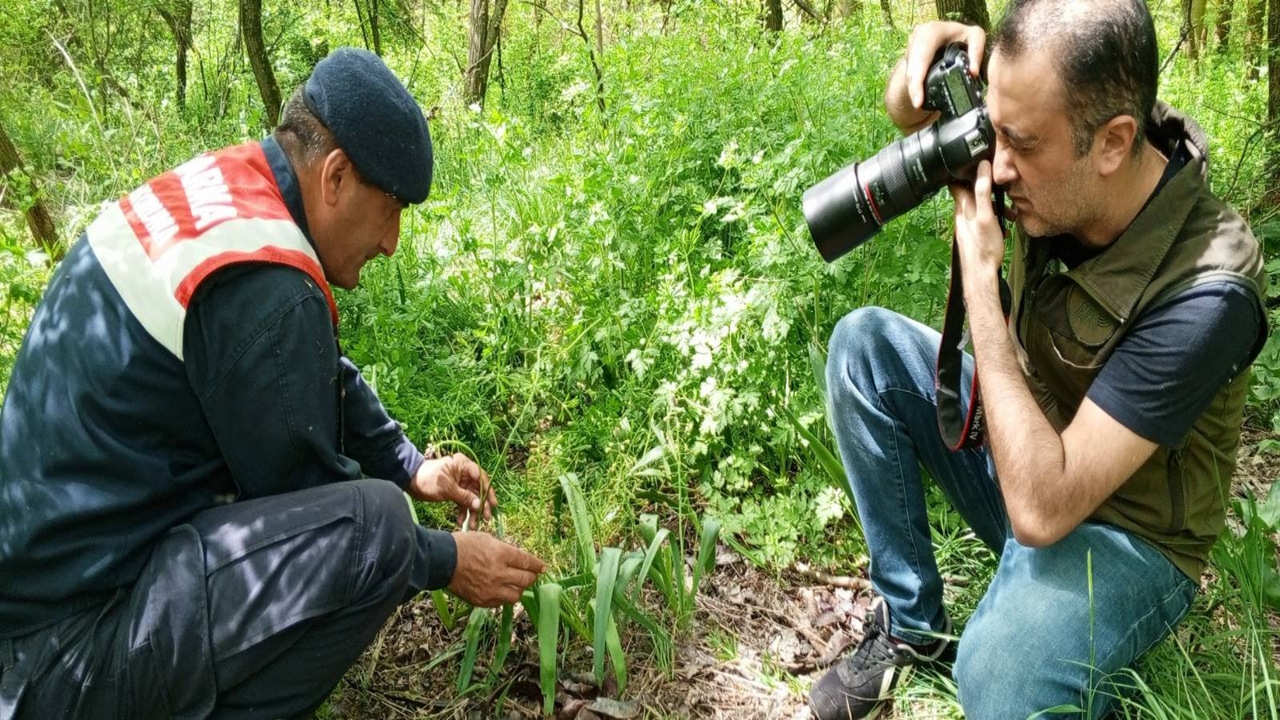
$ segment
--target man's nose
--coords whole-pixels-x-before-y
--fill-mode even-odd
[[[993,181],[996,185],[1007,187],[1017,180],[1018,175],[1011,158],[1011,154],[1006,146],[998,139],[992,161]]]
[[[397,249],[400,235],[400,218],[398,214],[389,232],[387,238],[380,244],[380,248],[384,255],[389,257],[392,256]]]

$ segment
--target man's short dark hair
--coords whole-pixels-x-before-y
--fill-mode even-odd
[[[290,97],[283,107],[280,121],[274,132],[274,136],[292,162],[297,166],[307,166],[324,157],[338,147],[332,134],[307,106],[303,97],[303,91],[300,87]]]
[[[1028,51],[1052,53],[1065,91],[1065,105],[1072,127],[1073,146],[1078,158],[1091,149],[1094,132],[1114,117],[1129,115],[1138,122],[1131,153],[1136,156],[1146,141],[1145,125],[1156,100],[1158,66],[1157,45],[1153,20],[1143,0],[1109,0],[1091,3],[1086,7],[1061,0],[1011,0],[993,36],[990,50],[1014,59]]]

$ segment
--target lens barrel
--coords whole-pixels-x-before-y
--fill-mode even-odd
[[[815,245],[826,262],[832,262],[865,242],[877,233],[882,225],[918,206],[952,181],[970,181],[978,162],[991,157],[995,137],[984,107],[975,107],[964,115],[931,125],[889,144],[867,161],[847,166],[805,192],[803,198],[803,212]]]
[[[867,161],[848,166],[806,191],[803,197],[803,212],[816,247],[826,262],[832,262],[868,240],[886,223],[917,206],[944,185],[949,177],[938,148],[936,126],[931,125],[913,134],[889,144]]]
[[[874,235],[882,223],[876,215],[858,178],[860,165],[855,163],[842,169],[808,190],[803,194],[803,212],[815,245],[826,262],[833,262]]]

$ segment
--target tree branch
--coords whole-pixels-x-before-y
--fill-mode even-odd
[[[794,0],[797,7],[814,19],[821,22],[825,19],[805,0]]]

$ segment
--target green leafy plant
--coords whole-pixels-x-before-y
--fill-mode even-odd
[[[697,593],[703,578],[714,566],[715,545],[722,527],[720,521],[711,517],[704,518],[698,534],[698,551],[689,582],[686,583],[684,559],[680,543],[663,545],[663,540],[671,537],[666,529],[657,527],[657,515],[645,514],[640,517],[639,529],[648,546],[643,558],[642,573],[647,574],[662,595],[675,618],[679,629],[686,630],[692,618]]]
[[[675,562],[665,542],[671,535],[666,529],[656,530],[645,551],[624,552],[618,547],[604,547],[597,553],[588,510],[575,477],[566,475],[559,479],[575,529],[575,541],[581,573],[541,583],[523,594],[521,602],[537,634],[541,683],[545,703],[553,703],[559,664],[562,625],[566,630],[563,641],[579,640],[594,646],[593,671],[597,684],[604,684],[606,658],[610,664],[620,693],[625,692],[627,684],[627,659],[620,635],[627,623],[635,623],[651,640],[661,665],[670,667],[672,652],[671,633],[638,606],[640,586],[647,577],[663,583],[663,595],[672,601],[672,612],[678,619],[687,616],[699,586],[714,561],[714,547],[720,523],[711,517],[703,520],[702,540],[690,586],[684,585],[681,562]],[[471,610],[463,637],[464,652],[456,687],[460,693],[469,690],[493,612],[477,607]],[[490,687],[496,684],[510,648],[513,614],[511,605],[502,609],[494,656],[484,685]],[[443,622],[457,621],[447,597],[441,595],[445,610],[436,605]]]
[[[558,659],[557,654],[559,635],[559,625],[561,614],[561,585],[550,582],[539,585],[536,590],[537,606],[537,632],[539,653],[540,685],[544,698],[543,715],[550,715],[554,708]]]
[[[571,643],[594,647],[603,672],[637,669],[636,648],[652,641],[656,663],[670,663],[670,637],[695,627],[691,590],[706,586],[704,514],[724,521],[724,540],[746,557],[774,568],[818,552],[843,561],[866,552],[858,531],[831,522],[847,512],[840,458],[820,419],[826,405],[821,345],[839,318],[856,306],[880,305],[929,323],[941,319],[947,279],[950,202],[941,196],[896,221],[839,263],[824,265],[811,247],[798,201],[804,189],[850,160],[866,158],[899,134],[883,114],[883,81],[905,40],[874,12],[765,35],[746,4],[679,2],[641,7],[612,28],[598,61],[606,73],[604,114],[580,43],[530,4],[512,3],[503,26],[501,73],[482,109],[458,102],[458,66],[445,48],[457,38],[459,17],[425,2],[420,17],[384,22],[382,55],[430,114],[438,158],[431,199],[404,212],[400,250],[368,264],[355,291],[338,291],[344,348],[418,444],[454,437],[491,473],[525,541],[565,564],[552,661]],[[242,53],[234,2],[195,4],[186,103],[174,98],[173,38],[151,9],[110,0],[49,13],[45,3],[15,3],[0,13],[0,116],[69,241],[98,213],[97,205],[206,150],[260,138],[261,101]],[[1272,630],[1267,621],[1268,547],[1263,527],[1249,520],[1215,552],[1208,595],[1186,623],[1187,633],[1134,673],[1144,699],[1121,708],[1132,717],[1266,717]],[[1279,326],[1280,269],[1269,157],[1254,138],[1268,98],[1242,56],[1239,21],[1229,47],[1190,63],[1178,52],[1161,75],[1161,97],[1197,119],[1209,137],[1213,188],[1247,217],[1265,247],[1271,326]],[[19,177],[0,183],[0,369],[2,385],[52,268],[33,260],[20,208],[33,197]],[[301,80],[326,49],[367,41],[354,4],[265,7],[264,22],[282,89]],[[432,661],[462,662],[474,647],[468,692],[494,686],[509,658],[518,609],[480,613],[444,593],[431,594],[439,622],[465,638]],[[950,514],[931,510],[944,566],[973,580],[957,601],[970,609],[995,562]],[[1252,369],[1247,422],[1280,437],[1280,334],[1275,333]],[[1163,51],[1180,42],[1180,3],[1152,3]],[[559,528],[546,521],[545,501],[562,497],[571,552],[559,553]],[[657,505],[662,521],[636,525],[641,500]],[[562,476],[592,488],[590,497],[569,498]],[[603,566],[605,535],[619,551],[616,572]],[[423,506],[424,520],[448,524],[447,511]],[[955,716],[954,687],[943,684],[944,712]],[[533,623],[540,618],[535,590],[523,602]],[[1280,450],[1269,436],[1258,444],[1264,458]],[[916,9],[891,0],[899,22]]]
[[[1261,615],[1265,608],[1280,610],[1280,574],[1277,570],[1277,547],[1274,534],[1280,530],[1280,483],[1274,483],[1264,501],[1260,502],[1248,491],[1243,499],[1235,501],[1235,509],[1243,527],[1230,532],[1232,536],[1215,545],[1213,557],[1215,564],[1227,571],[1230,578],[1236,583],[1245,602]]]

